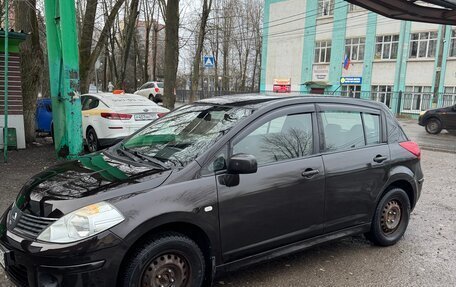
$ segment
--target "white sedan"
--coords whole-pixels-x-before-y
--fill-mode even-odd
[[[123,139],[159,117],[169,112],[169,110],[156,104],[148,99],[138,95],[126,94],[121,91],[115,91],[112,93],[102,93],[86,94],[81,97],[82,107],[82,120],[83,136],[90,152],[94,152],[106,146],[112,145]]]

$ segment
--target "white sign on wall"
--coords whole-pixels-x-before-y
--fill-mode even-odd
[[[329,65],[313,65],[312,77],[312,81],[328,81],[329,79]]]

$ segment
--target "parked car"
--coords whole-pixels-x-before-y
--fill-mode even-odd
[[[424,126],[426,131],[430,134],[438,134],[444,129],[451,133],[456,135],[456,105],[453,106],[435,109],[428,110],[421,113],[418,121],[419,125]]]
[[[138,91],[135,92],[135,94],[143,96],[153,101],[158,104],[158,103],[162,103],[162,98],[164,85],[163,82],[158,82],[152,81],[144,84],[140,87]]]
[[[33,177],[21,190],[17,199],[1,218],[0,248],[6,273],[16,282],[27,282],[32,286],[183,286],[196,287],[211,283],[215,277],[228,271],[305,249],[323,242],[363,233],[376,244],[383,246],[393,245],[403,237],[412,211],[420,196],[423,180],[420,164],[420,150],[416,143],[409,140],[388,108],[377,102],[336,97],[224,96],[197,102],[177,109],[150,124],[111,148],[54,166]],[[383,252],[394,252],[386,248]]]
[[[90,152],[94,152],[104,147],[112,145],[135,132],[141,128],[159,117],[159,116],[169,112],[166,108],[162,107],[147,99],[138,95],[126,94],[120,91],[114,91],[114,93],[108,93],[88,94],[81,96],[82,110],[82,126],[84,139]]]
[[[52,136],[53,130],[53,125],[52,108],[51,99],[47,98],[41,98],[37,100],[37,103],[35,117],[35,126],[36,126],[35,130],[39,133],[43,133]]]

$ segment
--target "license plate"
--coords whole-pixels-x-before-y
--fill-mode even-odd
[[[6,262],[5,258],[6,256],[6,252],[2,245],[0,243],[0,266],[4,268],[2,269],[6,269]]]
[[[136,114],[134,117],[136,121],[145,121],[152,120],[154,119],[153,115],[149,114]]]

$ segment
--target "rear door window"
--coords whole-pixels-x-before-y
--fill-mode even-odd
[[[362,118],[360,112],[348,111],[325,111],[320,113],[323,126],[324,140],[325,144],[324,149],[326,151],[333,151],[358,148],[366,145],[364,135]]]
[[[362,114],[363,116],[364,126],[366,137],[366,141],[367,145],[377,144],[381,143],[380,132],[380,115],[374,114],[364,113]]]

